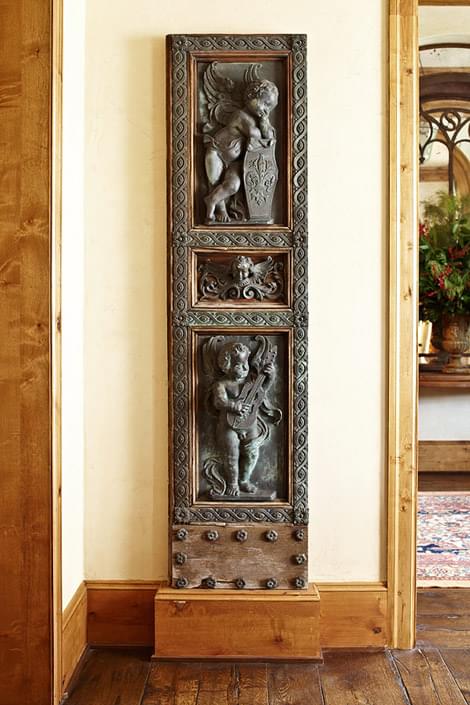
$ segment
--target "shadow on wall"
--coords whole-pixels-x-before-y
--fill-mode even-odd
[[[126,401],[128,469],[133,475],[123,512],[123,522],[130,513],[128,554],[121,557],[123,574],[129,577],[167,578],[167,466],[168,447],[167,432],[167,374],[166,177],[165,90],[165,38],[143,37],[128,42],[128,61],[127,102],[124,107],[127,135],[123,150],[127,155],[127,262],[125,302],[127,307],[128,388]]]

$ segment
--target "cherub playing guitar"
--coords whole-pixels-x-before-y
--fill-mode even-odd
[[[249,347],[241,342],[230,342],[223,336],[214,336],[204,345],[203,356],[205,370],[211,381],[207,397],[209,410],[217,416],[216,437],[220,457],[206,459],[203,464],[204,474],[211,488],[211,496],[238,496],[240,492],[253,494],[258,487],[250,480],[258,460],[260,447],[269,437],[269,423],[278,425],[282,418],[282,412],[270,404],[267,394],[275,373],[276,348],[271,348],[266,336],[255,336],[258,347],[253,356]]]

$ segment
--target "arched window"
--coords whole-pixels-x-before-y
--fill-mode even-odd
[[[420,47],[420,198],[427,199],[437,191],[444,190],[462,195],[470,193],[470,43],[452,43],[432,44]]]

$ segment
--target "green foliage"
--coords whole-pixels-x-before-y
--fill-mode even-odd
[[[470,195],[459,197],[440,192],[433,199],[424,202],[424,222],[420,224],[419,251],[419,265],[420,319],[437,322],[443,314],[463,314],[470,315]]]

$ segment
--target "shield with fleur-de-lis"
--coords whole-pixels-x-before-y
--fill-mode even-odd
[[[254,223],[271,224],[273,220],[272,213],[272,202],[278,178],[278,169],[275,156],[275,143],[273,139],[269,146],[263,146],[259,143],[248,148],[245,155],[243,172],[245,191],[250,221]]]

